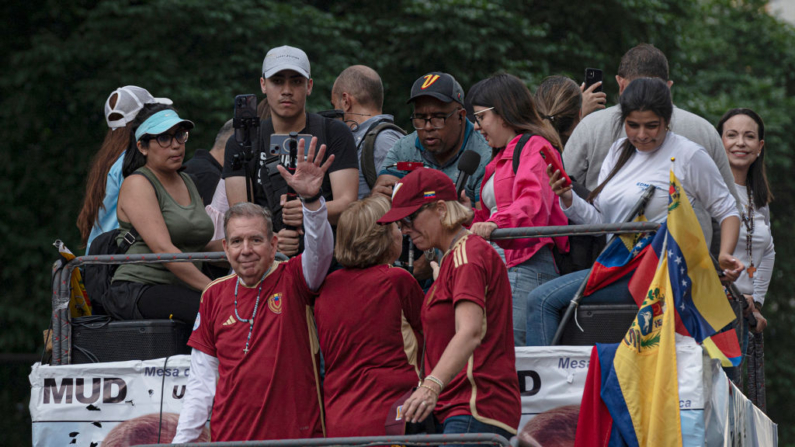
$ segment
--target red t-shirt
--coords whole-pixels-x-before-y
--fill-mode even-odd
[[[385,436],[385,420],[392,405],[403,395],[418,384],[419,352],[422,346],[420,314],[424,294],[416,281],[406,270],[381,265],[363,269],[345,269],[337,271],[327,277],[315,305],[320,344],[325,360],[324,398],[327,433],[328,437]]]
[[[307,287],[302,271],[301,256],[278,264],[263,280],[248,353],[244,353],[250,325],[236,319],[234,299],[237,274],[214,281],[204,291],[194,329],[188,345],[219,359],[219,376],[211,419],[211,438],[212,442],[323,437],[322,406],[319,382],[319,349],[310,305],[316,295]],[[237,312],[242,319],[251,319],[260,284],[249,287],[239,284]]]
[[[422,323],[426,338],[426,371],[432,372],[455,333],[455,304],[463,300],[474,302],[484,309],[482,341],[465,366],[444,389],[435,408],[436,417],[442,422],[451,416],[470,415],[481,422],[499,427],[515,434],[521,415],[521,407],[518,378],[515,365],[512,316],[512,296],[505,265],[496,251],[483,239],[470,233],[462,237],[443,257],[438,278],[428,292],[422,310]]]

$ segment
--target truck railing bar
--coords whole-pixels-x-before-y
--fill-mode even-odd
[[[554,237],[567,236],[592,235],[638,233],[642,233],[656,231],[661,225],[655,222],[630,222],[628,223],[615,223],[605,224],[583,225],[550,226],[544,227],[523,227],[517,228],[495,229],[491,234],[490,240],[498,240],[528,238]]]
[[[330,446],[376,446],[393,445],[416,446],[431,445],[464,444],[482,445],[487,444],[505,447],[511,447],[510,441],[499,435],[488,433],[471,433],[467,434],[445,434],[423,435],[388,436],[329,438],[294,439],[284,440],[205,443],[177,444],[189,447],[290,447],[307,446],[311,447]],[[158,447],[174,446],[174,444],[155,444],[147,447]]]
[[[200,252],[198,253],[171,253],[103,255],[82,256],[74,258],[63,266],[56,274],[53,282],[52,315],[52,325],[53,329],[52,342],[53,346],[52,365],[70,364],[71,354],[71,331],[70,318],[68,306],[70,298],[71,276],[74,269],[82,265],[95,264],[148,264],[178,262],[211,261],[227,260],[224,252]]]

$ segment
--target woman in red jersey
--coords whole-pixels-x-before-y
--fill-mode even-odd
[[[325,361],[324,401],[327,436],[336,437],[385,435],[385,420],[392,404],[418,383],[422,341],[420,315],[423,293],[415,279],[405,270],[390,267],[401,254],[402,236],[396,224],[379,226],[375,222],[389,210],[389,200],[383,196],[374,196],[351,204],[340,216],[337,226],[335,256],[344,269],[334,272],[327,277],[314,306],[321,348]]]
[[[520,396],[516,372],[512,325],[512,296],[506,268],[499,255],[489,243],[465,229],[461,224],[472,218],[472,211],[458,202],[453,182],[443,173],[432,169],[419,169],[406,176],[395,185],[391,209],[378,223],[399,222],[403,233],[409,235],[419,250],[434,248],[444,251],[435,282],[428,291],[422,306],[422,327],[426,338],[425,369],[430,372],[415,393],[405,401],[403,409],[406,420],[414,422],[424,420],[432,411],[443,426],[444,434],[469,433],[495,433],[507,438],[516,434],[521,412]]]

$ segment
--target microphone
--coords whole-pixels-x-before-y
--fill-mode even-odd
[[[480,163],[481,158],[479,154],[470,150],[466,150],[461,156],[458,163],[458,168],[460,172],[456,184],[456,192],[457,198],[459,198],[468,178],[475,173]]]

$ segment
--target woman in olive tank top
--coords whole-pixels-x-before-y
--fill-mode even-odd
[[[125,161],[124,173],[125,179],[121,187],[117,211],[121,235],[133,228],[141,235],[126,253],[133,254],[222,251],[220,240],[210,242],[214,231],[213,224],[206,212],[197,188],[187,174],[179,172],[184,158],[188,131],[195,126],[191,121],[181,119],[172,107],[160,105],[146,105],[135,120],[133,127],[136,146]],[[119,267],[113,277],[110,295],[105,306],[108,312],[117,319],[176,319],[192,324],[198,310],[201,292],[211,281],[194,263],[169,263],[165,264],[127,264]]]

